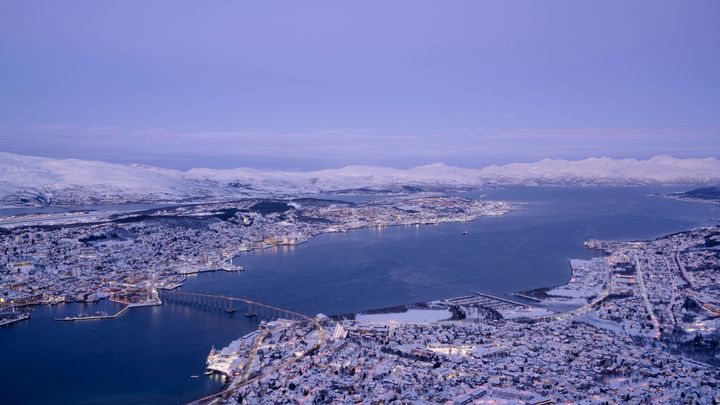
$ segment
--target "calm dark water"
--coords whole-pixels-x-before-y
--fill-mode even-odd
[[[564,283],[569,275],[568,259],[595,256],[581,245],[588,238],[615,239],[647,239],[697,226],[713,224],[720,216],[720,207],[654,197],[647,194],[671,190],[643,188],[517,188],[486,193],[486,198],[527,203],[507,216],[482,219],[473,223],[358,230],[344,234],[323,235],[295,248],[276,249],[242,255],[236,258],[248,271],[237,274],[219,272],[190,278],[184,289],[238,294],[311,314],[320,313],[335,314],[460,295],[480,290],[497,294]],[[112,321],[58,322],[51,320],[57,313],[74,315],[83,310],[82,303],[61,306],[36,308],[31,321],[0,329],[1,364],[0,373],[1,403],[176,403],[191,400],[218,389],[221,382],[204,377],[192,380],[189,375],[202,374],[205,357],[211,345],[222,346],[256,327],[239,312],[232,315],[177,305],[135,309]],[[463,230],[471,231],[469,235],[461,236]]]

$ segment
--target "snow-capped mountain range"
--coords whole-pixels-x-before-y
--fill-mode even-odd
[[[29,156],[0,152],[0,200],[7,204],[50,203],[66,203],[203,200],[255,196],[303,195],[361,189],[384,191],[455,189],[487,187],[503,185],[619,185],[678,184],[704,185],[720,183],[720,160],[714,157],[699,159],[678,159],[667,156],[658,156],[647,160],[596,158],[574,161],[548,159],[532,163],[519,163],[489,166],[477,169],[460,168],[438,163],[406,169],[372,166],[349,166],[341,168],[312,171],[286,171],[243,168],[231,169],[213,169],[201,168],[182,171],[135,164],[128,165],[72,159],[57,159]]]

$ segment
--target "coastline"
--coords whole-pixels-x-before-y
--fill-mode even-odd
[[[720,206],[720,200],[718,199],[713,200],[713,199],[698,198],[685,196],[675,193],[668,193],[666,194],[660,194],[654,195],[661,197],[681,201],[700,203],[702,203]]]
[[[345,233],[356,230],[406,226],[432,226],[450,223],[468,223],[473,222],[485,217],[496,217],[503,216],[511,212],[516,208],[516,204],[510,204],[499,201],[493,201],[503,203],[504,210],[498,213],[478,215],[471,219],[465,220],[460,220],[416,221],[404,223],[378,224],[370,224],[359,226],[353,226],[336,230],[333,228],[326,228],[317,232],[311,233],[307,237],[297,240],[293,243],[282,243],[257,245],[242,249],[242,251],[230,254],[228,256],[235,266],[239,267],[239,269],[228,270],[218,266],[211,268],[194,271],[185,272],[176,274],[183,277],[181,281],[168,286],[158,286],[157,289],[162,290],[170,290],[181,289],[187,281],[189,276],[196,275],[202,273],[212,273],[222,271],[230,273],[246,271],[243,266],[235,265],[234,262],[238,257],[252,252],[285,246],[298,246],[310,241],[318,236],[335,233]],[[60,302],[45,302],[38,301],[13,305],[18,307],[42,305],[52,305]],[[79,303],[88,302],[83,300],[63,300],[62,302],[72,303],[73,302]]]

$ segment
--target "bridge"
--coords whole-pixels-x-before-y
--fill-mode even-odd
[[[169,290],[164,290],[160,292],[160,296],[163,302],[188,305],[213,310],[224,311],[230,313],[243,310],[245,316],[271,320],[280,318],[294,320],[302,320],[309,319],[304,315],[287,309],[253,300],[246,298],[213,293]]]
[[[276,319],[281,318],[313,323],[318,332],[318,339],[311,348],[264,369],[261,374],[249,379],[249,372],[251,364],[255,361],[257,351],[268,332],[264,331],[256,339],[247,364],[241,375],[233,379],[227,387],[218,393],[212,394],[192,402],[187,405],[206,405],[222,403],[235,393],[238,389],[261,380],[276,373],[281,369],[304,357],[312,354],[320,349],[325,339],[325,331],[322,325],[316,320],[300,313],[272,305],[245,298],[212,293],[166,290],[160,293],[162,300],[168,303],[175,303],[196,306],[212,310],[222,310],[228,312],[233,312],[239,309],[246,310],[245,315],[249,317],[257,317],[261,319]]]

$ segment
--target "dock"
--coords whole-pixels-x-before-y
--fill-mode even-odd
[[[7,319],[0,319],[0,326],[5,326],[9,325],[25,320],[30,319],[30,315],[28,314],[22,314],[21,316],[13,318]]]
[[[54,319],[57,321],[72,321],[89,320],[112,319],[119,317],[123,314],[128,310],[129,306],[126,306],[119,311],[115,314],[111,315],[89,315],[85,316],[81,315],[79,316],[55,317]]]
[[[225,263],[222,267],[222,270],[226,272],[241,272],[245,270],[243,266],[232,264]]]
[[[172,284],[164,286],[161,286],[157,287],[157,290],[174,290],[179,288],[184,284],[180,283],[175,283],[177,284]]]
[[[219,268],[211,267],[188,266],[187,267],[176,269],[176,273],[182,275],[186,276],[191,275],[203,273],[214,272],[220,270]]]

